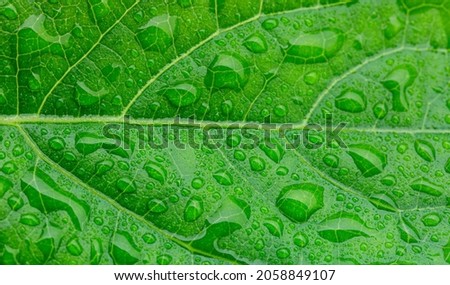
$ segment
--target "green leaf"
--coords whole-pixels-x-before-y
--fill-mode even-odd
[[[450,2],[446,0],[418,1],[336,1],[208,0],[150,1],[124,0],[0,1],[1,30],[0,71],[0,264],[348,264],[449,264],[450,230],[450,56]]]

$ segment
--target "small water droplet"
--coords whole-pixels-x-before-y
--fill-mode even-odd
[[[386,116],[388,112],[388,107],[386,103],[382,102],[379,102],[374,105],[372,110],[375,117],[375,118],[380,120],[386,117]]]
[[[184,211],[184,217],[185,221],[190,222],[196,221],[203,213],[204,209],[203,206],[203,202],[200,197],[192,197],[187,203],[187,204]]]
[[[167,170],[160,164],[152,161],[148,161],[144,167],[149,177],[154,179],[158,181],[162,184],[164,184],[166,180],[167,176]]]
[[[215,57],[209,66],[204,82],[206,87],[210,89],[232,89],[237,91],[242,90],[247,83],[249,78],[250,72],[249,65],[240,55],[227,53],[221,53]]]
[[[268,219],[266,219],[263,223],[263,225],[266,227],[270,234],[276,237],[280,237],[283,235],[284,225],[280,219],[276,217]]]
[[[336,155],[332,154],[328,154],[324,156],[323,159],[324,164],[332,168],[337,168],[339,165],[339,159]]]
[[[110,159],[105,160],[101,161],[96,164],[96,174],[101,175],[105,174],[106,173],[112,169],[114,165],[114,161]]]
[[[74,238],[67,243],[66,248],[69,253],[74,256],[80,256],[83,252],[83,248],[80,242],[77,238]]]
[[[177,85],[165,88],[160,91],[164,94],[171,104],[176,107],[185,107],[191,105],[197,101],[199,97],[199,93],[197,88],[193,85],[188,83],[182,83]]]
[[[302,232],[297,232],[294,236],[293,238],[294,244],[298,246],[299,247],[303,248],[304,247],[308,244],[309,240],[307,236],[307,235]]]
[[[233,179],[231,174],[226,170],[222,169],[213,174],[214,179],[220,184],[224,186],[228,186],[233,184]]]
[[[338,96],[337,96],[335,100],[335,104],[336,108],[340,109],[340,110],[352,113],[357,113],[362,112],[366,109],[367,101],[366,97],[364,95],[361,91],[357,90],[350,89],[344,91]]]
[[[355,164],[360,171],[364,177],[371,177],[375,175],[380,174],[387,165],[387,156],[378,149],[370,145],[362,144],[356,144],[354,145],[350,145],[348,153],[352,158]]]
[[[319,79],[319,74],[317,72],[313,71],[311,71],[304,75],[304,82],[309,85],[313,85],[317,83]]]
[[[143,241],[148,244],[154,244],[156,242],[156,238],[153,234],[149,233],[147,233],[142,236]]]
[[[195,189],[199,189],[203,187],[205,182],[203,178],[198,177],[194,178],[191,182],[191,186]]]
[[[264,29],[268,31],[275,29],[277,26],[278,28],[278,20],[274,18],[270,18],[272,19],[267,19],[261,24]]]
[[[158,214],[166,212],[168,209],[167,205],[164,201],[157,199],[153,199],[148,202],[148,208],[151,213],[154,213]]]
[[[268,47],[267,42],[264,36],[260,33],[256,32],[245,39],[244,44],[245,47],[250,51],[254,53],[263,53],[267,51]]]
[[[249,158],[250,168],[254,171],[259,172],[264,170],[266,166],[266,165],[265,161],[261,158],[256,156],[253,156]]]
[[[63,138],[59,137],[54,137],[50,139],[48,143],[50,148],[56,151],[59,151],[65,148],[65,142]]]

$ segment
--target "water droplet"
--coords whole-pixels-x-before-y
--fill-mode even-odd
[[[289,45],[285,51],[286,55],[286,60],[298,64],[304,64],[325,62],[336,55],[343,45],[345,37],[341,30],[335,29],[323,29],[318,31],[309,33],[302,33],[289,41]]]
[[[278,20],[274,18],[270,19],[267,19],[261,24],[264,29],[269,31],[275,29],[277,26],[278,28]]]
[[[298,246],[299,247],[303,248],[304,247],[308,244],[309,240],[307,236],[307,235],[302,232],[297,232],[294,236],[293,238],[294,244]]]
[[[158,214],[166,212],[168,209],[167,205],[164,201],[157,199],[153,199],[148,202],[148,206],[149,212]]]
[[[280,143],[276,142],[271,142],[269,143],[263,143],[259,145],[260,148],[267,156],[269,158],[276,163],[280,163],[284,156],[285,152],[283,148]],[[250,164],[252,159],[253,158],[250,158]]]
[[[431,213],[424,216],[423,216],[421,220],[424,225],[429,227],[433,227],[438,225],[441,221],[441,217],[436,213]]]
[[[433,183],[425,177],[422,177],[417,179],[410,184],[410,186],[413,190],[417,191],[434,196],[438,197],[442,195],[442,187]]]
[[[122,265],[132,265],[138,262],[140,254],[138,248],[134,242],[133,239],[129,233],[121,231],[117,231],[112,237],[110,244],[109,252],[115,264]]]
[[[174,35],[176,27],[177,21],[177,17],[166,14],[164,15],[157,16],[149,20],[149,22],[139,28],[138,32],[136,34],[137,39],[144,50],[157,51],[155,52],[165,53],[167,49],[173,45],[174,39]]]
[[[234,153],[234,158],[239,161],[244,161],[246,159],[246,155],[245,152],[244,152],[240,150],[235,150]]]
[[[273,110],[274,114],[279,117],[283,117],[286,116],[287,112],[287,107],[283,105],[276,105]]]
[[[226,115],[231,115],[234,107],[233,106],[233,102],[230,100],[225,100],[221,105],[221,109],[223,114]]]
[[[92,133],[82,132],[78,133],[75,137],[75,147],[81,154],[86,155],[90,154],[96,151],[102,147],[104,143],[110,142],[104,138]]]
[[[324,156],[323,159],[324,164],[332,168],[337,168],[339,165],[339,159],[336,155],[330,154],[328,154]]]
[[[9,175],[15,173],[18,169],[17,165],[13,162],[11,161],[5,162],[1,169],[2,172]]]
[[[186,207],[184,211],[184,217],[185,221],[190,222],[196,221],[203,213],[204,209],[203,206],[203,202],[200,197],[192,197],[187,203]]]
[[[430,162],[434,161],[436,157],[435,150],[435,149],[431,143],[427,141],[419,139],[415,141],[414,146],[416,152],[420,157],[426,161]]]
[[[29,213],[27,214],[22,214],[20,218],[19,222],[25,225],[32,226],[36,226],[40,224],[40,220],[35,214]]]
[[[281,166],[276,169],[276,174],[280,176],[284,176],[288,174],[289,173],[289,169],[287,167]]]
[[[169,265],[172,260],[172,256],[165,254],[163,255],[161,255],[157,257],[157,264],[160,265]]]
[[[114,165],[114,161],[109,159],[101,161],[96,164],[96,174],[101,175],[105,174],[106,173],[112,169]]]
[[[13,183],[8,179],[0,175],[0,198],[2,198],[6,192],[10,190],[13,187]]]
[[[377,209],[392,212],[396,212],[398,208],[398,207],[394,200],[388,196],[384,194],[374,194],[369,198],[369,202],[374,205]]]
[[[401,219],[401,221],[399,221],[398,229],[400,233],[400,238],[404,241],[408,243],[417,243],[420,239],[417,229],[410,223],[405,220],[406,219]]]
[[[450,174],[450,157],[449,160],[448,158],[444,168],[446,172]]]
[[[17,19],[18,16],[16,8],[11,4],[9,4],[2,7],[0,7],[0,15],[1,15],[5,17],[9,20],[13,20]],[[7,3],[3,1],[2,5]]]
[[[231,134],[233,135],[228,136],[226,142],[229,147],[235,147],[239,146],[239,145],[241,141],[241,136],[236,134]]]
[[[397,181],[396,177],[392,175],[389,175],[385,176],[385,177],[381,179],[381,183],[386,186],[392,186],[396,185]]]
[[[129,178],[125,177],[121,177],[123,178],[118,179],[116,183],[116,186],[121,192],[126,193],[132,193],[136,191],[136,186],[134,182]]]
[[[26,172],[21,179],[21,186],[23,191],[28,198],[30,205],[46,214],[59,211],[66,211],[75,227],[79,230],[81,230],[83,225],[88,219],[88,214],[90,210],[89,206],[83,201],[78,199],[71,193],[64,191],[54,179],[45,172],[39,168],[35,167]]]
[[[337,96],[335,100],[335,104],[336,108],[340,109],[340,110],[353,113],[357,113],[362,112],[366,109],[367,101],[366,97],[365,97],[361,91],[349,89],[344,91],[338,96]]]
[[[364,177],[371,177],[381,173],[387,164],[387,156],[378,149],[370,145],[362,144],[357,144],[353,145],[350,145],[348,153],[352,158],[355,164],[360,171]]]
[[[193,0],[177,0],[178,5],[179,5],[183,8],[187,8],[192,6],[193,2]]]
[[[281,248],[276,251],[276,253],[277,257],[281,259],[284,259],[289,257],[290,255],[290,250],[287,248]]]
[[[450,237],[446,245],[442,248],[443,252],[443,255],[445,260],[449,265],[450,263]]]
[[[15,211],[16,211],[22,208],[24,204],[24,202],[22,198],[20,196],[16,195],[13,195],[8,198],[8,205]],[[1,190],[0,191],[0,198],[2,197]],[[1,184],[1,181],[0,183]],[[1,186],[0,187],[1,189]]]
[[[109,93],[103,88],[98,91],[95,91],[90,88],[83,82],[78,81],[77,83],[76,90],[76,97],[81,107],[82,106],[90,106],[94,104],[99,103],[102,97]]]
[[[309,85],[314,85],[319,79],[319,74],[317,72],[313,71],[311,71],[304,75],[304,82]]]
[[[90,258],[90,264],[92,265],[96,265],[100,264],[103,253],[103,248],[100,240],[98,239],[91,239]]]
[[[344,212],[339,212],[327,218],[320,223],[320,228],[318,232],[321,237],[327,240],[332,242],[339,243],[358,237],[370,237],[370,229],[365,226],[365,223],[358,215],[350,213]]]
[[[382,102],[379,102],[374,105],[372,110],[375,117],[375,118],[380,120],[383,119],[387,115],[388,111],[388,107],[386,103]]]
[[[228,186],[233,184],[233,179],[231,174],[226,170],[222,169],[213,174],[214,179],[220,184],[224,186]]]
[[[148,244],[154,244],[156,242],[156,238],[153,234],[149,233],[147,233],[142,236],[143,241]]]
[[[276,205],[281,212],[287,217],[293,221],[302,223],[308,220],[312,214],[323,207],[323,194],[324,188],[315,184],[307,183],[300,184],[296,184],[284,187],[277,198]]]
[[[283,235],[284,225],[280,219],[276,217],[273,218],[269,219],[268,219],[263,222],[263,225],[266,227],[270,234],[274,235],[272,236],[280,237]]]
[[[191,105],[197,101],[199,96],[198,90],[194,85],[187,83],[182,83],[172,87],[168,87],[160,91],[166,96],[166,97],[174,107],[183,107]]]
[[[250,168],[254,171],[259,172],[264,170],[266,166],[266,165],[265,161],[261,158],[256,156],[253,156],[249,158]]]
[[[57,151],[61,150],[65,148],[65,143],[64,139],[63,139],[59,137],[54,137],[50,139],[48,143],[50,148],[56,151]]]
[[[24,153],[24,147],[21,145],[17,145],[13,148],[12,152],[13,156],[18,157]]]
[[[232,89],[237,91],[242,90],[248,81],[250,72],[248,63],[240,56],[236,54],[222,53],[216,56],[208,68],[207,73],[205,77],[205,86],[211,89],[220,89],[227,88]]]
[[[398,17],[394,15],[389,18],[389,21],[385,29],[384,30],[384,35],[387,39],[391,39],[397,35],[403,28],[403,24]]]
[[[192,179],[191,186],[195,189],[199,189],[203,187],[205,182],[204,179],[203,179],[199,177]]]
[[[160,164],[152,161],[148,161],[144,167],[149,177],[154,179],[158,181],[162,184],[164,184],[166,180],[167,176],[167,170]]]
[[[66,248],[69,253],[74,256],[80,256],[83,252],[83,248],[80,242],[77,238],[74,238],[67,243]]]
[[[404,64],[396,67],[390,72],[382,82],[383,86],[388,89],[391,93],[393,97],[393,110],[399,112],[403,112],[408,110],[409,106],[408,100],[406,94],[406,88],[412,85],[417,76],[417,71],[413,66],[408,64]]]
[[[245,39],[244,44],[245,47],[250,51],[254,53],[263,53],[267,51],[268,50],[268,46],[265,37],[261,34],[257,32]]]

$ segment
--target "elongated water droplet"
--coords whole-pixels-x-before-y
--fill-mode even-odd
[[[226,170],[220,170],[213,174],[214,179],[220,184],[226,186],[232,185],[233,183],[233,179],[231,174]]]
[[[328,154],[323,157],[323,162],[328,166],[332,168],[337,168],[339,165],[339,159],[336,155],[332,154]]]
[[[90,264],[92,265],[96,265],[100,264],[103,254],[103,248],[102,243],[100,239],[91,239],[90,256]]]
[[[167,176],[167,170],[160,164],[156,162],[150,161],[144,166],[144,168],[149,176],[149,177],[154,179],[158,181],[162,184],[164,184],[166,180]]]
[[[287,61],[299,64],[319,63],[328,61],[331,58],[335,56],[342,47],[345,37],[341,30],[328,28],[309,33],[303,33],[294,38],[289,41],[289,45],[285,51]]]
[[[121,192],[126,193],[131,193],[136,192],[136,187],[135,183],[129,178],[127,177],[123,177],[119,179],[118,179],[116,183],[116,186]]]
[[[81,154],[86,155],[90,154],[96,151],[102,147],[103,143],[107,142],[106,141],[105,138],[92,133],[83,132],[79,132],[75,137],[75,147]]]
[[[436,213],[430,213],[424,216],[423,216],[421,220],[424,225],[428,227],[433,227],[438,225],[441,221],[441,217]]]
[[[176,29],[177,21],[177,17],[166,14],[164,15],[157,16],[149,20],[149,22],[139,28],[138,32],[136,34],[137,39],[144,50],[149,50],[164,53],[167,49],[173,45],[174,39],[174,34]]]
[[[283,235],[284,225],[280,219],[276,217],[273,218],[269,219],[268,219],[264,221],[263,225],[266,227],[270,234],[274,235],[272,236],[280,237]]]
[[[348,153],[352,158],[355,164],[360,171],[364,177],[371,177],[375,175],[380,174],[387,165],[387,156],[378,149],[370,145],[362,144],[356,144],[354,145],[350,145]]]
[[[56,181],[39,168],[36,167],[25,173],[21,180],[21,186],[23,191],[28,198],[30,205],[40,210],[41,212],[46,214],[63,210],[67,212],[75,227],[79,230],[81,230],[83,226],[88,219],[89,207],[84,201],[80,200],[73,195],[62,190]]]
[[[4,194],[8,191],[13,187],[13,183],[8,179],[7,178],[0,175],[0,198],[3,198]]]
[[[371,236],[371,230],[365,226],[365,222],[357,215],[352,213],[343,212],[339,212],[327,218],[320,223],[320,228],[318,232],[321,237],[329,241],[339,243],[358,237],[367,237]]]
[[[36,226],[40,224],[40,220],[39,219],[35,214],[29,213],[27,214],[22,214],[20,218],[19,222],[25,225],[32,226]]]
[[[167,205],[164,201],[157,199],[153,199],[148,202],[148,206],[149,212],[158,214],[166,212],[168,209]]]
[[[382,82],[383,86],[389,90],[392,94],[393,98],[393,110],[399,112],[403,112],[409,110],[409,104],[406,92],[407,87],[412,85],[417,76],[417,71],[412,65],[408,64],[404,64],[396,67],[390,72]]]
[[[192,197],[187,203],[186,207],[184,211],[184,217],[185,221],[190,222],[196,221],[203,213],[204,210],[203,203],[202,199],[199,197]]]
[[[114,165],[114,161],[109,159],[101,161],[96,164],[96,174],[100,175],[104,174],[112,169]]]
[[[422,177],[413,181],[410,185],[410,186],[413,190],[417,191],[434,196],[438,197],[441,196],[443,191],[442,186],[437,185],[433,183],[428,179],[424,177]]]
[[[339,96],[337,96],[335,100],[335,104],[336,108],[340,109],[340,110],[353,113],[357,113],[362,112],[366,109],[367,101],[366,97],[364,95],[361,91],[357,90],[349,90],[351,89],[343,91]]]
[[[405,219],[401,219],[401,221],[399,221],[398,227],[397,227],[400,233],[400,238],[404,241],[408,243],[415,243],[419,242],[420,238],[420,237],[417,230],[411,223],[406,221]]]
[[[247,84],[250,72],[248,63],[240,56],[236,54],[223,53],[216,56],[208,68],[207,73],[205,77],[205,86],[211,89],[220,89],[227,88],[232,89],[238,91],[243,89],[246,84]]]
[[[436,156],[435,149],[431,143],[427,141],[419,139],[415,141],[414,145],[416,153],[423,159],[426,161],[431,162],[435,160]]]
[[[191,105],[197,101],[198,97],[198,89],[194,85],[187,83],[183,83],[170,87],[166,88],[160,91],[164,94],[171,104],[176,107],[183,107]]]
[[[112,237],[110,245],[109,252],[115,264],[120,265],[132,265],[138,262],[140,256],[140,252],[138,248],[134,242],[133,239],[129,233],[121,231],[117,231]]]
[[[263,53],[267,51],[268,49],[267,41],[263,35],[257,32],[245,39],[244,44],[245,47],[250,51],[254,53]]]
[[[396,212],[398,208],[398,207],[394,200],[388,196],[384,194],[374,194],[369,198],[369,202],[374,205],[377,209],[392,212]]]
[[[263,143],[259,145],[260,148],[270,159],[276,163],[280,163],[284,156],[285,152],[283,148],[280,143],[276,142],[273,142],[269,143]]]
[[[285,216],[293,221],[302,223],[308,220],[312,214],[323,207],[323,194],[324,188],[318,185],[309,183],[303,183],[301,184],[296,184],[288,186],[282,189],[276,201],[276,205],[278,208]]]

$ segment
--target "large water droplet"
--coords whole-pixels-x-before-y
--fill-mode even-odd
[[[396,67],[390,72],[382,82],[383,86],[388,89],[391,93],[393,97],[393,110],[399,112],[403,112],[409,110],[409,104],[408,99],[406,95],[406,88],[412,85],[417,76],[417,71],[412,65],[408,64],[404,64]]]
[[[31,213],[26,213],[28,214],[22,214],[20,218],[19,222],[25,225],[32,226],[36,226],[40,224],[40,220],[36,215]]]
[[[187,203],[186,207],[184,211],[184,217],[185,221],[190,222],[196,221],[203,213],[204,210],[203,203],[202,199],[199,197],[192,197]]]
[[[109,159],[101,161],[96,164],[96,174],[98,175],[102,175],[109,171],[113,168],[114,164],[114,161]]]
[[[167,176],[167,170],[160,164],[156,162],[150,161],[149,162],[148,161],[144,167],[144,168],[149,176],[150,177],[158,181],[162,184],[164,184],[166,180]]]
[[[13,186],[13,183],[8,179],[7,178],[0,175],[0,198],[2,198],[6,192],[10,190]]]
[[[259,145],[260,148],[270,159],[276,163],[280,163],[283,158],[285,153],[284,149],[279,142],[271,142],[269,143],[263,143]]]
[[[386,103],[382,102],[379,102],[374,105],[372,110],[375,117],[375,118],[380,120],[382,119],[387,115],[388,111],[388,107]]]
[[[444,257],[444,259],[449,265],[450,263],[450,237],[446,245],[442,248]]]
[[[15,211],[19,210],[20,209],[24,206],[24,202],[22,198],[20,196],[16,195],[13,195],[8,198],[8,205]],[[0,199],[1,197],[2,196],[0,192]]]
[[[415,243],[419,242],[420,238],[420,237],[417,230],[411,223],[404,219],[400,220],[398,225],[398,229],[400,233],[400,238],[404,241],[408,243]]]
[[[0,15],[4,16],[5,17],[9,20],[13,20],[17,19],[18,16],[16,8],[11,4],[9,4],[2,7],[0,7]],[[5,2],[6,3],[2,3],[2,5],[7,3]]]
[[[366,109],[367,101],[366,97],[364,95],[361,91],[357,90],[350,89],[344,91],[338,96],[337,96],[335,100],[335,104],[336,108],[340,109],[340,110],[353,113],[357,113],[362,112]]]
[[[286,55],[286,60],[297,64],[314,63],[319,63],[328,61],[330,58],[334,57],[341,48],[344,42],[345,37],[341,30],[328,28],[309,33],[303,33],[294,38],[289,41],[289,45],[285,51]]]
[[[328,154],[323,157],[323,162],[328,166],[333,168],[337,168],[339,165],[339,159],[336,155],[332,154]]]
[[[83,248],[80,242],[77,238],[74,238],[67,243],[66,248],[69,253],[74,256],[80,256],[83,252]]]
[[[136,186],[134,182],[130,178],[126,177],[121,177],[123,178],[118,179],[116,183],[116,186],[121,192],[126,193],[131,193],[136,192]]]
[[[410,186],[413,190],[417,191],[434,196],[438,197],[442,195],[442,187],[433,183],[428,179],[424,177],[422,177],[417,179],[410,184]]]
[[[175,86],[166,88],[161,91],[166,97],[174,107],[183,107],[191,105],[197,101],[198,97],[198,89],[194,85],[187,83],[182,83]]]
[[[249,158],[250,168],[254,171],[259,172],[264,170],[266,166],[266,165],[265,161],[261,158],[256,156],[253,156]]]
[[[164,53],[167,49],[173,45],[174,41],[174,35],[176,27],[177,21],[177,17],[166,14],[151,18],[149,22],[139,28],[138,32],[136,34],[137,39],[144,50],[149,50]]]
[[[167,211],[168,209],[167,205],[164,201],[157,199],[153,199],[148,202],[148,206],[149,212],[157,214],[163,213]]]
[[[53,178],[48,175],[41,169],[36,167],[25,173],[21,180],[22,190],[28,198],[30,205],[38,209],[42,212],[46,214],[63,210],[67,212],[75,227],[79,230],[81,230],[84,223],[88,220],[89,206],[84,202],[76,198],[73,194],[63,191]]]
[[[303,183],[301,184],[296,184],[288,186],[282,189],[276,201],[276,205],[283,214],[290,219],[296,222],[304,222],[308,220],[312,214],[323,207],[323,194],[324,188],[318,185],[307,183]]]
[[[438,225],[441,221],[441,217],[436,213],[430,213],[424,216],[423,216],[421,220],[424,225],[428,227],[433,227]]]
[[[392,212],[396,212],[398,207],[394,200],[388,196],[384,194],[374,194],[369,198],[369,202],[374,205],[377,209]]]
[[[223,169],[224,170],[220,170],[213,174],[214,179],[220,184],[226,186],[232,185],[233,184],[233,180],[232,176],[228,171]]]
[[[370,177],[381,173],[387,164],[387,156],[378,149],[370,145],[362,144],[357,144],[353,145],[350,145],[348,153],[352,158],[355,164],[360,171],[364,177]]]
[[[343,212],[339,212],[327,218],[321,222],[319,231],[318,232],[321,237],[329,241],[339,243],[344,242],[350,239],[358,237],[369,237],[371,230],[365,226],[365,222],[357,215],[352,213]]]
[[[257,32],[245,39],[244,44],[245,47],[250,51],[254,53],[263,53],[267,51],[268,49],[267,41],[263,35]]]
[[[403,24],[398,17],[399,16],[391,16],[389,19],[389,21],[385,29],[384,30],[384,36],[388,39],[390,39],[396,36],[403,28]]]
[[[139,260],[140,253],[130,234],[126,232],[120,231],[116,231],[111,240],[109,252],[115,264],[122,265],[132,265],[138,262]]]
[[[205,77],[205,84],[208,88],[213,89],[218,89],[227,88],[232,89],[237,91],[242,90],[248,81],[249,76],[250,72],[248,63],[240,56],[236,54],[222,53],[216,56],[208,68],[207,73]]]
[[[307,235],[302,232],[297,232],[294,236],[293,238],[294,244],[298,246],[299,247],[303,248],[304,247],[308,244],[309,240],[307,236]]]
[[[435,148],[433,146],[430,142],[423,140],[419,139],[415,141],[414,146],[416,152],[420,157],[426,161],[430,162],[434,161],[436,156],[435,152]]]

